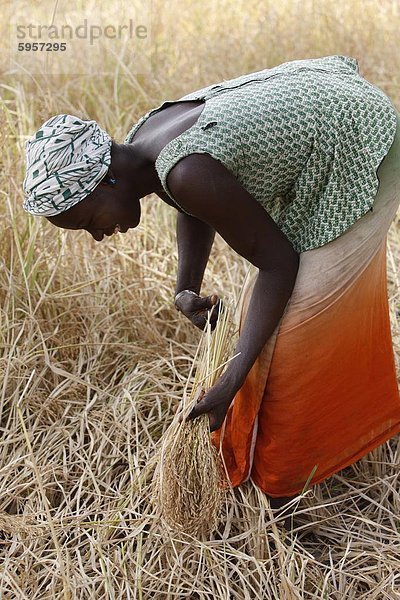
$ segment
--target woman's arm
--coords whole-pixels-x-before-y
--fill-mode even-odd
[[[219,313],[219,308],[209,315],[209,311],[213,305],[219,305],[218,295],[214,294],[204,297],[199,295],[205,270],[215,236],[215,229],[208,224],[187,213],[162,190],[158,192],[160,198],[177,210],[177,217],[176,226],[178,253],[178,270],[174,305],[180,311],[197,327],[203,330],[207,321],[211,326],[211,331],[215,329]],[[179,294],[185,290],[190,290],[195,293],[186,292]]]
[[[275,270],[259,270],[247,311],[246,319],[233,355],[240,354],[228,364],[223,376],[229,384],[230,390],[235,394],[242,386],[248,373],[262,350],[265,344],[274,331],[282,316],[295,284],[298,265],[295,257]]]
[[[215,229],[206,223],[186,213],[176,204],[172,200],[165,191],[160,190],[156,193],[163,201],[177,210],[176,232],[178,252],[178,269],[175,296],[181,291],[189,289],[199,294],[206,266],[208,261],[215,235]]]
[[[258,268],[259,272],[250,301],[245,322],[234,354],[242,352],[231,361],[223,374],[192,411],[191,418],[209,411],[211,431],[220,428],[229,405],[282,316],[295,284],[299,263],[299,255],[287,238],[267,212],[220,162],[205,154],[194,155],[182,159],[171,170],[167,180],[169,188],[184,209],[207,223],[217,231],[234,250]]]
[[[192,419],[204,413],[209,413],[210,429],[211,433],[220,428],[224,420],[229,407],[233,399],[242,386],[249,371],[272,333],[278,324],[295,283],[296,262],[287,263],[288,271],[264,271],[260,270],[254,286],[245,321],[238,343],[232,355],[234,359],[230,361],[226,369],[211,389],[205,394],[192,410],[188,418]],[[239,356],[234,356],[239,352]]]
[[[206,223],[180,210],[177,217],[178,271],[174,306],[187,317],[195,326],[204,331],[205,324],[209,322],[212,331],[214,330],[218,319],[220,302],[216,294],[202,297],[199,295],[204,274],[215,235],[215,229]],[[219,308],[210,313],[208,312],[214,304]]]
[[[215,229],[206,223],[192,216],[182,212],[178,212],[177,216],[176,229],[178,253],[178,267],[176,288],[175,295],[183,290],[188,289],[200,294],[201,287],[205,270],[215,236]]]

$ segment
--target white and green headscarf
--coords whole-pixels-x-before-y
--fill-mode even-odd
[[[111,138],[94,120],[82,120],[69,114],[60,114],[49,119],[40,128],[25,144],[26,158],[26,173],[23,186],[26,197],[23,204],[24,210],[34,215],[43,216],[52,216],[62,213],[86,197],[98,184],[107,172],[111,159]]]

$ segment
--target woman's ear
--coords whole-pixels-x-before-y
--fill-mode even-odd
[[[116,183],[116,179],[111,169],[111,167],[109,167],[107,172],[106,174],[101,181],[100,184],[113,185],[117,184]]]

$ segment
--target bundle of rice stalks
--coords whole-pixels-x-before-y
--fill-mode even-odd
[[[215,330],[211,331],[210,319],[214,305],[208,314],[208,319],[196,352],[189,378],[197,361],[197,366],[191,392],[188,396],[185,389],[181,410],[177,412],[172,423],[160,441],[159,460],[153,476],[153,499],[158,510],[165,522],[176,531],[180,531],[196,536],[210,532],[217,527],[229,482],[223,462],[222,455],[211,442],[209,415],[204,413],[193,420],[185,421],[192,409],[206,392],[211,388],[222,373],[227,363],[236,357],[228,358],[231,352],[234,329],[233,317],[234,311],[232,303],[225,303],[221,306]],[[179,423],[179,414],[184,418]]]

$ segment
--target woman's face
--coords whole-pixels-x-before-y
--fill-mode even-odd
[[[116,187],[101,182],[87,197],[59,215],[47,217],[50,222],[59,227],[69,229],[83,229],[89,232],[96,241],[102,241],[104,236],[111,236],[116,230],[125,233],[128,229],[136,227],[140,223],[141,209],[139,199],[133,198],[131,192],[124,190],[122,182],[117,182]]]

